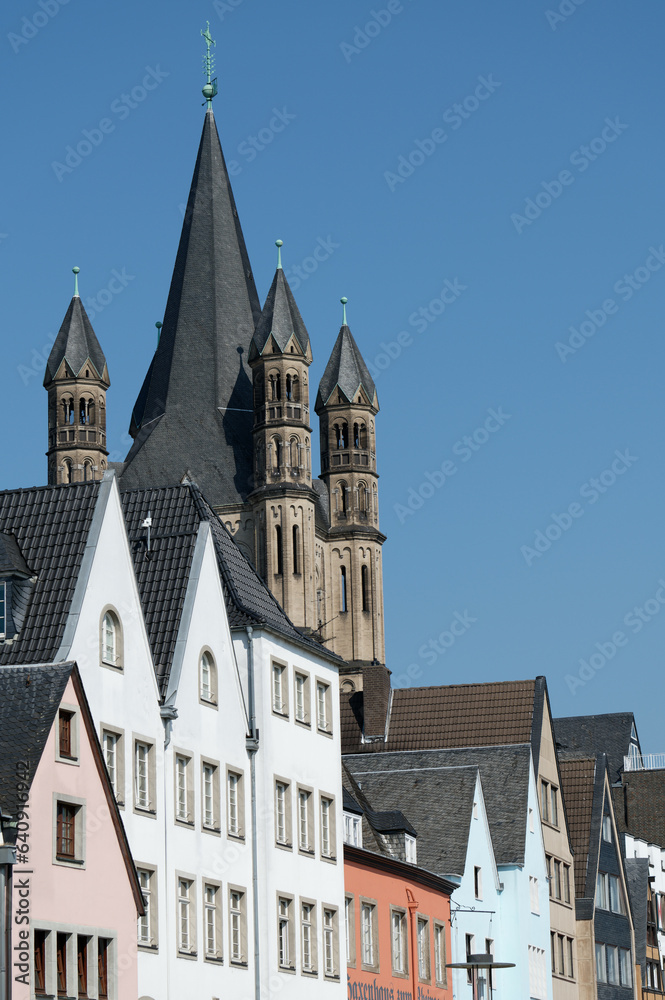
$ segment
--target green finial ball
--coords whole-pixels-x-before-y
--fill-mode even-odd
[[[162,322],[158,321],[155,323],[155,327],[159,330],[162,328],[163,324]]]
[[[74,267],[72,270],[72,272],[76,275],[78,275],[80,272],[80,268],[78,267]]]
[[[202,93],[205,99],[209,102],[215,95],[214,87],[209,83],[202,88]]]
[[[346,297],[342,297],[340,300],[340,302],[344,305],[346,305],[348,302],[348,298]]]
[[[281,240],[276,240],[275,243],[276,247],[281,248],[283,245],[283,241]]]

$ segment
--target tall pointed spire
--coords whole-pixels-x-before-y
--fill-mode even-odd
[[[366,398],[362,401],[378,410],[378,400],[375,385],[355,340],[346,322],[346,307],[347,299],[342,298],[343,310],[343,322],[320,383],[315,405],[315,409],[318,414],[328,403],[336,388],[340,390],[348,402],[357,401],[358,393],[362,392]]]
[[[121,481],[125,489],[179,481],[187,470],[213,505],[237,504],[249,494],[252,465],[252,386],[247,360],[254,327],[260,315],[260,305],[212,110],[206,112],[205,119],[158,347],[134,407],[129,431],[136,440],[128,455]]]
[[[56,377],[64,361],[73,378],[77,378],[88,361],[91,365],[97,378],[110,385],[106,359],[78,293],[78,275],[80,268],[72,269],[75,276],[75,291],[49,356],[43,384],[46,388]]]
[[[269,340],[272,336],[271,348],[285,354],[291,346],[295,347],[311,361],[312,357],[309,336],[290,287],[282,269],[281,258],[281,248],[284,242],[280,240],[275,242],[278,249],[278,260],[276,272],[253,336],[249,360],[264,353]]]

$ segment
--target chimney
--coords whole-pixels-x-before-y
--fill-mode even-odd
[[[362,671],[363,677],[363,708],[364,722],[363,733],[365,740],[373,740],[384,738],[391,692],[390,679],[391,673],[385,665],[379,664],[363,665]]]

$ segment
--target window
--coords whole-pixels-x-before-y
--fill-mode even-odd
[[[469,962],[471,954],[475,954],[475,936],[470,934],[465,934],[465,940],[466,962]],[[472,969],[467,969],[467,983],[472,985]]]
[[[553,860],[551,856],[546,855],[546,861],[547,875],[549,886],[549,894],[550,898],[554,898],[554,894],[553,867]]]
[[[317,728],[320,732],[331,733],[331,720],[332,710],[330,685],[321,681],[317,681],[316,688],[317,714]]]
[[[87,936],[77,935],[77,967],[78,989],[77,994],[79,998],[86,998],[88,995],[88,943],[89,939]]]
[[[422,981],[429,981],[430,973],[429,927],[429,920],[423,917],[417,917],[417,941],[418,967],[419,979]]]
[[[278,944],[279,964],[280,968],[291,970],[294,968],[294,957],[292,915],[292,898],[279,896],[278,899]]]
[[[276,575],[282,575],[283,571],[283,554],[282,531],[281,526],[277,525],[275,529],[276,559]],[[277,449],[278,457],[280,453],[280,448],[278,443]]]
[[[56,940],[56,958],[57,980],[57,996],[68,996],[67,981],[68,977],[67,958],[67,950],[69,935],[64,933],[57,933]]]
[[[563,896],[564,902],[569,904],[571,902],[570,891],[570,866],[566,864],[563,864]]]
[[[362,847],[362,827],[361,816],[345,812],[344,815],[344,843],[353,846]]]
[[[205,703],[217,705],[217,671],[215,662],[212,656],[208,651],[204,651],[201,656],[200,661],[200,700]]]
[[[529,967],[530,997],[536,1000],[546,1000],[547,994],[547,976],[545,950],[530,945],[528,947]]]
[[[607,982],[607,976],[605,954],[605,945],[596,943],[595,947],[596,969],[596,976],[597,982],[602,983]]]
[[[193,878],[177,876],[177,915],[178,949],[180,953],[195,954],[196,950],[196,935],[195,916],[196,912],[195,899],[195,887]]]
[[[155,812],[155,797],[154,793],[155,781],[154,745],[142,739],[134,739],[134,781],[135,799],[134,804],[136,810]]]
[[[378,943],[376,939],[377,932],[376,911],[376,903],[362,900],[361,903],[361,958],[362,966],[374,970],[378,965]]]
[[[541,816],[542,820],[554,826],[558,827],[558,788],[546,781],[541,781]]]
[[[355,932],[355,898],[352,896],[345,896],[345,930],[346,952],[347,965],[355,967],[356,957]]]
[[[292,556],[293,574],[299,574],[299,525],[293,525],[292,530]]]
[[[530,875],[529,880],[531,913],[538,914],[540,913],[539,904],[539,890],[538,879]]]
[[[157,883],[156,870],[152,868],[136,867],[143,898],[145,914],[138,918],[138,931],[137,938],[139,946],[153,948],[157,947]]]
[[[541,817],[543,821],[549,822],[549,808],[548,787],[548,783],[544,781],[541,781]]]
[[[558,791],[554,786],[550,786],[550,821],[553,825],[558,827]]]
[[[417,862],[417,845],[416,838],[409,834],[405,834],[405,861],[415,865]]]
[[[0,637],[4,638],[6,633],[6,585],[4,582],[0,582]]]
[[[361,572],[361,583],[362,605],[362,612],[369,612],[371,609],[369,575],[368,567],[366,565],[362,565]]]
[[[228,835],[233,837],[244,838],[244,785],[242,772],[227,770],[227,829]]]
[[[299,851],[307,853],[312,853],[314,848],[312,835],[313,829],[313,806],[311,789],[298,788],[298,837]]]
[[[606,873],[597,873],[595,906],[606,910],[609,909],[608,900],[608,877]]]
[[[565,936],[557,933],[557,960],[558,970],[560,975],[565,975]]]
[[[408,952],[407,937],[407,919],[405,911],[393,909],[391,915],[392,970],[394,974],[405,975],[408,971],[408,967],[407,956]]]
[[[288,716],[288,703],[286,685],[286,665],[274,662],[272,666],[273,708],[273,712],[281,715]]]
[[[231,963],[238,964],[247,964],[246,896],[245,891],[235,887],[229,887],[229,924],[230,958]]]
[[[295,699],[295,717],[296,721],[304,725],[309,725],[310,721],[310,693],[309,676],[296,671],[294,675]]]
[[[222,958],[221,895],[221,886],[205,882],[203,886],[204,950],[205,959],[218,962]]]
[[[494,957],[494,939],[485,939],[485,954],[488,954]],[[482,975],[487,976],[490,990],[494,989],[493,976],[493,972],[490,968],[489,970],[482,970]],[[479,980],[480,982],[480,975]]]
[[[73,712],[61,709],[59,712],[58,751],[60,758],[72,759],[76,759],[76,746],[74,730],[74,724],[75,716]]]
[[[569,978],[574,978],[573,955],[573,939],[568,937],[566,941],[567,962],[566,973]]]
[[[191,776],[191,757],[176,752],[174,760],[175,774],[175,817],[178,822],[193,825],[193,790]]]
[[[345,613],[348,612],[347,587],[347,570],[345,566],[342,566],[340,570],[340,586],[341,590],[340,605],[340,611]],[[344,499],[343,506],[344,512],[346,509],[346,504],[345,500],[346,496],[346,492],[344,488],[342,490],[342,496]]]
[[[323,906],[323,928],[322,932],[323,944],[324,976],[328,978],[339,978],[338,945],[338,921],[336,909],[330,908]]]
[[[556,954],[556,933],[552,931],[550,933],[551,955],[551,970],[554,975],[557,971]]]
[[[98,938],[97,944],[98,960],[98,984],[97,993],[99,1000],[108,1000],[109,992],[109,977],[108,973],[109,959],[109,952],[111,944],[110,939],[102,938]]]
[[[621,985],[625,986],[632,987],[632,978],[631,955],[630,950],[621,948],[619,950],[620,980]]]
[[[612,833],[611,818],[609,814],[604,814],[602,822],[602,836],[604,841],[611,843],[612,839]]]
[[[124,742],[122,732],[102,726],[102,750],[110,783],[116,799],[119,805],[124,805]]]
[[[289,783],[282,780],[276,780],[275,787],[275,837],[277,844],[291,848],[292,843],[291,836],[291,802],[290,787]]]
[[[301,904],[301,949],[302,969],[304,973],[312,973],[316,971],[316,928],[315,924],[316,916],[316,911],[314,903],[308,901]]]
[[[101,623],[101,662],[105,665],[122,669],[122,633],[119,618],[113,610],[107,609],[103,615]]]
[[[332,859],[335,857],[335,834],[334,811],[334,800],[326,796],[322,795],[320,801],[320,820],[321,842],[321,853],[322,857]]]
[[[220,800],[219,777],[219,765],[213,761],[202,759],[201,764],[202,792],[202,824],[205,829],[220,832]]]
[[[476,899],[482,899],[482,872],[480,867],[474,866],[474,893]]]
[[[618,948],[613,946],[608,945],[606,948],[608,979],[608,983],[615,985],[618,985],[619,981],[619,969]]]
[[[446,953],[446,936],[445,925],[438,923],[434,923],[434,945],[435,967],[435,976],[436,984],[440,986],[447,986]]]
[[[610,908],[612,912],[621,914],[625,913],[625,909],[623,905],[623,896],[620,884],[620,880],[617,876],[611,875],[609,877],[609,890]]]
[[[64,802],[57,802],[56,836],[56,857],[59,859],[76,860],[76,818],[78,810],[74,805]]]
[[[529,808],[528,812],[529,830],[533,834],[535,830],[534,826],[534,822],[533,809]]]
[[[46,953],[46,942],[47,932],[42,930],[34,930],[33,951],[34,989],[35,995],[44,995],[46,992],[46,975],[45,971]]]

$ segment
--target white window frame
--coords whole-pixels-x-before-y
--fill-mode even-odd
[[[335,802],[334,797],[325,793],[321,793],[319,807],[320,845],[321,858],[330,861],[335,861],[336,856]]]
[[[173,761],[174,771],[174,815],[176,824],[191,827],[195,824],[193,810],[194,804],[194,793],[192,776],[193,758],[190,752],[174,747]]]
[[[283,849],[292,849],[291,800],[291,783],[285,779],[276,776],[274,782],[275,845]]]
[[[391,953],[392,971],[393,975],[407,978],[409,972],[407,923],[407,912],[403,909],[392,906],[390,912]]]
[[[272,699],[272,710],[273,714],[286,719],[289,719],[288,690],[288,665],[281,661],[273,659],[271,671]]]
[[[344,811],[344,843],[350,846],[362,847],[362,817],[356,814]]]
[[[295,668],[294,673],[294,717],[296,723],[311,729],[311,720],[310,716],[311,708],[310,703],[311,699],[310,688],[310,675],[304,671]]]
[[[121,619],[116,608],[108,604],[101,612],[99,630],[100,654],[100,662],[103,667],[123,671],[124,660],[123,651],[123,631]],[[111,624],[112,630],[107,626]]]
[[[322,903],[322,946],[323,950],[322,963],[324,980],[336,980],[340,979],[339,958],[338,923],[338,908]]]
[[[378,941],[377,901],[372,899],[360,897],[360,918],[361,968],[365,971],[378,971],[379,964]]]
[[[234,885],[228,885],[229,922],[229,961],[231,965],[247,966],[247,931],[246,908],[246,890],[242,887]]]
[[[244,840],[245,835],[244,816],[245,807],[244,800],[244,772],[239,769],[227,766],[226,773],[227,778],[226,795],[227,817],[227,835],[233,839]]]
[[[405,858],[406,862],[415,865],[417,864],[417,841],[415,837],[405,832]]]
[[[597,942],[595,942],[595,949],[596,979],[598,983],[607,983],[607,969],[605,951],[605,945]]]
[[[219,762],[202,756],[201,761],[201,816],[202,828],[205,832],[217,834],[221,833],[220,800],[220,767]]]
[[[293,907],[294,909],[294,898],[291,894],[277,893],[277,926],[278,966],[281,972],[295,972],[295,940]]]
[[[210,650],[206,648],[201,653],[199,659],[199,700],[201,704],[217,708],[218,700],[217,667],[215,658]]]
[[[348,893],[345,897],[345,934],[346,956],[347,966],[355,968],[356,964],[355,914],[355,896]]]
[[[622,986],[632,987],[633,983],[631,956],[631,949],[619,948],[619,956],[620,982]]]
[[[301,966],[303,975],[315,976],[317,972],[317,937],[316,914],[316,902],[312,899],[300,898],[300,928]]]
[[[430,924],[429,917],[421,913],[416,913],[416,922],[417,955],[418,965],[418,978],[421,983],[430,983],[431,979],[430,944]]]
[[[102,751],[109,780],[119,807],[123,809],[125,802],[125,771],[124,748],[124,731],[103,723],[100,725]]]
[[[316,707],[316,724],[317,732],[328,736],[332,736],[332,706],[331,687],[330,683],[323,679],[317,677],[315,689]]]
[[[297,785],[298,827],[298,848],[300,853],[309,856],[314,856],[314,794],[313,789],[302,785]]]
[[[158,942],[158,887],[157,870],[154,866],[137,863],[136,868],[144,901],[145,915],[138,917],[137,926],[137,945],[141,949],[157,950]]]
[[[133,732],[132,736],[133,758],[133,789],[134,811],[143,814],[156,815],[156,799],[155,790],[156,784],[155,761],[155,745],[153,740]],[[145,754],[141,753],[145,748]]]
[[[597,872],[596,885],[595,905],[597,908],[609,911],[609,882],[607,873]]]
[[[180,872],[176,872],[176,913],[177,951],[179,956],[195,956],[197,952],[196,903],[196,881],[193,875]]]
[[[447,969],[446,967],[447,957],[446,927],[445,923],[434,920],[434,973],[436,985],[440,987],[447,987]]]
[[[222,914],[222,887],[220,883],[212,881],[207,878],[203,880],[202,891],[203,915],[203,956],[205,961],[218,963],[222,961],[223,955],[222,943],[223,939]]]

